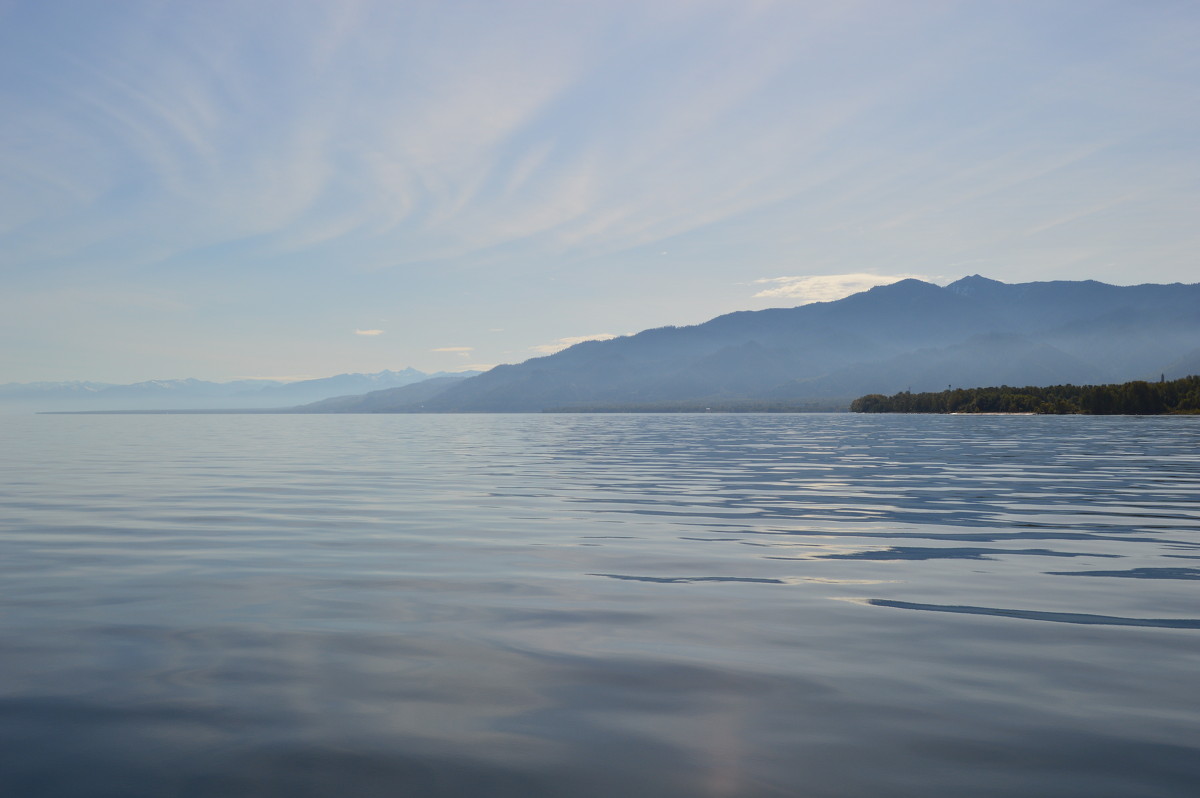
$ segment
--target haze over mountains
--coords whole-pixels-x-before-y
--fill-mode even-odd
[[[694,326],[657,328],[613,340],[584,342],[556,354],[496,368],[478,376],[344,397],[301,409],[310,412],[521,412],[557,409],[643,409],[713,405],[843,407],[855,396],[871,393],[940,390],[953,386],[1082,384],[1179,377],[1200,371],[1200,284],[1115,286],[1092,281],[1007,284],[975,275],[943,287],[912,279],[876,288],[837,301],[786,308],[731,313]]]
[[[155,380],[123,385],[91,382],[59,382],[11,383],[0,385],[0,408],[45,410],[196,409],[240,409],[275,408],[316,401],[330,397],[408,385],[441,376],[445,373],[430,374],[410,368],[398,371],[386,370],[371,374],[349,373],[325,378],[286,382],[278,380],[257,379],[214,382],[191,379]],[[479,372],[464,372],[466,377]]]
[[[728,409],[844,409],[857,395],[965,387],[1112,383],[1138,379],[1176,378],[1200,372],[1200,284],[1115,286],[1092,281],[1007,284],[975,275],[943,287],[910,278],[834,301],[794,307],[730,313],[695,326],[658,328],[615,339],[580,343],[555,354],[495,368],[485,373],[428,374],[412,369],[284,383],[259,379],[220,383],[187,380],[156,381],[120,386],[73,382],[0,385],[0,406],[18,403],[40,410],[279,409],[289,412],[533,412],[550,410],[703,409],[712,405]]]

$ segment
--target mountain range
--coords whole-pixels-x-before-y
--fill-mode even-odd
[[[1200,372],[1200,284],[1116,286],[1093,281],[1062,281],[1009,284],[974,274],[943,287],[911,278],[837,300],[794,307],[730,313],[695,326],[658,328],[611,340],[583,342],[555,354],[495,368],[474,377],[442,379],[325,401],[296,409],[301,412],[524,412],[553,410],[702,409],[713,406],[731,409],[841,409],[860,394],[942,390],[950,386],[1089,384],[1178,377]]]
[[[256,379],[215,382],[192,379],[151,380],[130,384],[115,384],[91,382],[56,382],[10,383],[0,385],[0,408],[46,410],[187,409],[243,409],[276,408],[303,403],[309,403],[336,396],[404,386],[435,378],[452,376],[442,372],[430,374],[411,368],[396,371],[386,370],[370,374],[348,373],[325,378],[294,381]],[[464,372],[463,376],[472,376],[480,372]]]
[[[830,302],[727,314],[694,326],[657,328],[614,339],[582,342],[555,354],[479,372],[425,374],[413,368],[294,382],[251,380],[217,383],[187,379],[112,385],[93,383],[40,383],[0,385],[0,407],[22,406],[42,410],[266,409],[304,413],[610,411],[634,410],[845,409],[853,398],[872,393],[940,391],[950,387],[1080,385],[1177,378],[1200,373],[1200,284],[1115,286],[1094,281],[1058,281],[1009,284],[974,274],[943,287],[911,278]]]

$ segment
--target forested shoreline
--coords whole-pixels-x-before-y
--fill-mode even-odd
[[[1200,414],[1200,376],[1190,376],[1175,380],[1155,382],[1139,381],[1101,385],[1069,385],[1013,387],[1009,386],[949,389],[941,392],[912,393],[907,391],[888,396],[872,394],[856,398],[850,405],[851,412],[868,413],[1010,413],[1123,415]]]

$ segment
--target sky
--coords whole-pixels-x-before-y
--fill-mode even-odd
[[[526,360],[584,339],[701,322],[722,313],[825,301],[910,275],[942,284],[975,272],[1007,282],[1095,279],[1116,284],[1200,282],[1200,5],[1194,2],[1006,1],[600,0],[585,1],[249,0],[190,2],[0,0],[0,381],[293,378],[405,368],[452,371]]]

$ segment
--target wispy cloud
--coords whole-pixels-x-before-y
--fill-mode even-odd
[[[1160,4],[1151,15],[1131,4],[799,3],[784,0],[473,4],[466,15],[456,5],[360,0],[329,3],[261,2],[175,5],[165,16],[155,3],[83,3],[66,16],[51,3],[17,3],[0,26],[0,73],[9,75],[0,104],[0,353],[24,351],[39,373],[93,360],[93,347],[129,359],[136,347],[167,345],[203,354],[200,367],[254,373],[346,370],[345,356],[398,358],[416,366],[553,353],[592,335],[529,346],[563,329],[641,328],[745,307],[754,291],[757,304],[827,301],[916,272],[955,270],[950,264],[982,260],[997,279],[1095,278],[1110,281],[1193,279],[1200,238],[1193,211],[1200,172],[1196,112],[1185,98],[1200,79],[1200,16],[1187,4]],[[388,334],[388,347],[356,345],[341,332],[329,343],[311,319],[336,306],[382,325],[401,296],[412,299],[408,322],[428,339]],[[216,332],[231,314],[240,314],[266,344],[249,348]],[[427,344],[492,328],[487,351]],[[769,278],[731,295],[730,282],[803,271],[817,274]],[[58,303],[37,301],[63,286],[88,286]],[[283,363],[281,353],[294,350],[309,360]],[[527,307],[518,326],[503,309]],[[886,273],[836,275],[847,267]],[[138,330],[173,330],[141,340]]]
[[[614,339],[618,335],[607,333],[598,333],[600,334],[567,337],[561,338],[551,343],[532,346],[530,349],[545,355],[553,354],[576,344],[588,341],[602,341]]]
[[[237,13],[217,26],[205,10],[182,11],[177,21],[189,46],[163,52],[156,36],[129,36],[142,44],[117,54],[98,38],[52,75],[39,101],[7,110],[19,135],[0,154],[0,165],[21,179],[0,190],[0,226],[29,223],[57,213],[74,223],[50,236],[3,242],[13,257],[78,260],[78,251],[110,241],[134,242],[114,262],[141,263],[242,240],[271,252],[301,252],[348,238],[371,264],[398,266],[520,245],[524,255],[619,251],[686,234],[794,200],[811,216],[832,205],[842,211],[839,221],[933,237],[944,214],[1047,179],[1065,180],[1067,168],[1091,157],[1110,158],[1131,130],[1081,141],[1076,130],[1056,124],[1033,144],[1018,134],[1039,124],[1059,96],[1106,84],[1085,71],[1047,73],[1045,86],[1000,83],[1018,98],[989,114],[970,104],[943,102],[947,59],[988,79],[988,47],[1003,39],[984,32],[938,41],[916,58],[908,39],[939,23],[939,15],[852,4],[817,10],[808,4],[666,4],[673,10],[619,3],[551,12],[518,3],[511,11],[447,19],[396,3],[369,1],[291,9],[285,17]],[[940,109],[963,106],[979,117],[925,131],[921,110],[932,98]],[[129,10],[120,23],[130,30],[152,30],[157,18]],[[1057,214],[1030,211],[1004,223],[1028,229]],[[627,31],[621,47],[610,47],[595,29]],[[880,15],[898,29],[894,36],[873,35]],[[396,80],[361,80],[361,64]],[[131,230],[172,230],[170,236],[136,236]],[[823,89],[812,70],[839,76]],[[126,197],[118,211],[83,217]],[[264,42],[275,60],[263,71]]]
[[[883,275],[864,273],[849,273],[851,274],[795,276],[757,279],[753,283],[773,285],[754,294],[754,298],[799,300],[798,305],[837,300],[876,286],[892,284],[904,279],[918,279],[928,281],[930,277],[915,274]]]
[[[429,350],[436,353],[442,353],[455,354],[461,357],[469,357],[476,347],[469,346],[450,346],[446,347],[440,347]]]

